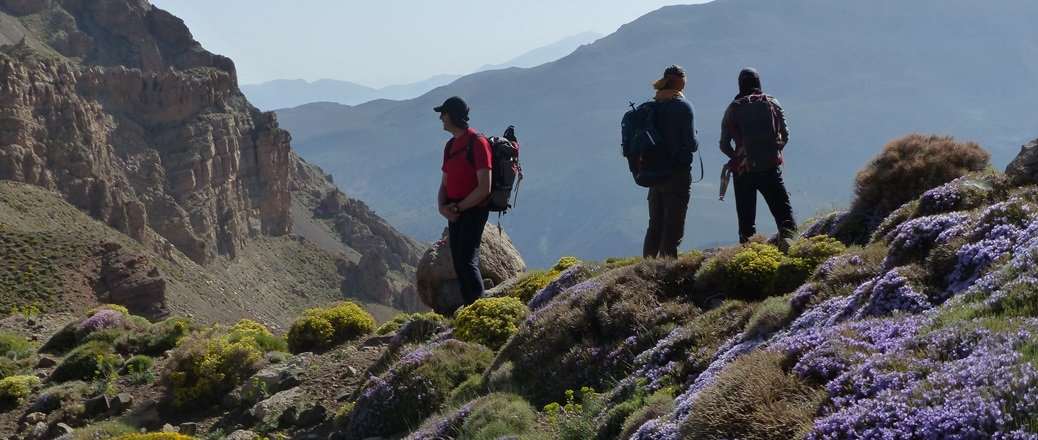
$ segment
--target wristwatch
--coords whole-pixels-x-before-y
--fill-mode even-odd
[[[460,207],[456,204],[453,204],[449,205],[451,212],[456,214],[461,212],[461,211]]]

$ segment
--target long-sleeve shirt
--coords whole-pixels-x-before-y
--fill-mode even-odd
[[[667,150],[674,154],[675,166],[687,168],[691,166],[693,153],[699,150],[694,121],[694,109],[691,103],[685,99],[679,97],[674,99],[659,102],[655,113],[657,130]]]
[[[752,94],[737,98],[728,107],[722,122],[720,144],[721,151],[730,158],[747,161],[744,165],[750,170],[755,171],[771,169],[782,164],[781,151],[789,141],[789,132],[785,114],[777,99],[764,94]]]

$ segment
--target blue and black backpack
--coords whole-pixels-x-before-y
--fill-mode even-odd
[[[628,105],[632,108],[624,114],[621,124],[621,138],[622,154],[628,161],[630,171],[636,183],[644,187],[650,187],[664,183],[669,179],[673,171],[670,159],[670,153],[661,142],[661,138],[656,127],[655,118],[656,102],[650,101],[636,106],[633,102]]]

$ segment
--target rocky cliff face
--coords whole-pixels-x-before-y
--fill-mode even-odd
[[[0,178],[25,182],[60,191],[75,205],[132,237],[143,241],[148,226],[198,263],[206,264],[219,254],[234,257],[254,234],[281,235],[289,232],[289,135],[279,129],[273,115],[252,108],[238,90],[233,63],[229,59],[206,52],[195,42],[181,20],[142,1],[122,0],[78,1],[10,0],[0,2],[5,36],[22,36],[19,42],[5,46],[0,57]]]

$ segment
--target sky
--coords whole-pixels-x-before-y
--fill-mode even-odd
[[[415,82],[440,74],[467,74],[486,64],[502,63],[528,51],[586,31],[608,35],[622,25],[665,5],[702,3],[706,0],[392,0],[151,0],[154,4],[183,19],[199,42],[210,51],[230,57],[236,62],[240,84],[252,84],[277,79],[334,79],[351,81],[374,87]]]

